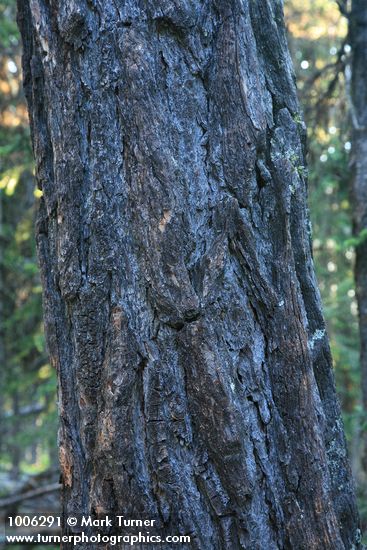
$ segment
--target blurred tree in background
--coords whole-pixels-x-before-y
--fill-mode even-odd
[[[291,52],[297,76],[299,93],[309,131],[309,199],[313,231],[314,257],[327,320],[335,366],[338,389],[342,404],[353,467],[359,489],[367,485],[361,464],[361,432],[366,429],[366,418],[361,405],[358,328],[358,320],[353,277],[354,248],[356,244],[352,236],[352,215],[349,197],[350,173],[349,162],[351,143],[344,67],[348,64],[351,49],[347,39],[348,23],[333,0],[284,0]],[[0,1],[0,288],[0,412],[1,416],[0,441],[0,471],[18,476],[22,473],[42,470],[56,462],[56,380],[45,356],[41,314],[41,293],[33,240],[33,219],[38,193],[34,188],[27,116],[20,86],[20,44],[15,19],[15,0]],[[367,499],[360,489],[360,510],[365,526],[367,522]]]
[[[9,476],[18,479],[25,473],[39,472],[55,462],[57,422],[56,417],[55,377],[47,361],[44,345],[41,304],[41,290],[35,253],[33,224],[37,195],[34,185],[32,160],[27,115],[21,87],[20,62],[21,46],[15,19],[16,4],[14,0],[0,1],[0,240],[0,380],[1,384],[0,405],[1,424],[0,433],[0,492],[7,492],[6,480]]]
[[[351,124],[349,114],[349,84],[345,77],[348,73],[351,54],[351,46],[348,41],[348,21],[342,14],[340,8],[349,8],[348,2],[334,2],[330,0],[285,0],[286,21],[288,25],[289,41],[298,83],[299,97],[304,110],[309,136],[309,202],[313,231],[314,258],[327,321],[335,368],[338,391],[341,400],[349,447],[359,498],[360,511],[365,530],[367,525],[366,473],[362,466],[363,444],[362,434],[366,429],[366,414],[362,407],[361,382],[359,355],[358,311],[355,295],[354,270],[356,240],[353,236],[352,225],[352,207],[350,201],[351,174],[350,161],[352,147],[351,140]]]

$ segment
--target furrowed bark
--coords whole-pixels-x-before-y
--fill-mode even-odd
[[[60,439],[64,514],[122,514],[128,518],[154,518],[164,534],[191,534],[191,549],[348,549],[359,544],[358,520],[339,407],[335,393],[330,354],[311,257],[304,161],[305,138],[284,31],[281,1],[251,2],[244,0],[125,1],[26,0],[18,3],[19,22],[24,44],[24,82],[29,106],[38,185],[44,191],[36,231],[43,280],[45,319],[50,357],[59,375]]]

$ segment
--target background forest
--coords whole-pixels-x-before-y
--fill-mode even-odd
[[[33,236],[34,215],[40,192],[35,189],[27,114],[21,87],[20,40],[15,20],[16,0],[0,0],[0,386],[0,498],[37,486],[41,474],[57,481],[57,422],[56,377],[47,360],[42,326],[41,293]],[[286,21],[291,52],[297,77],[299,94],[309,132],[309,201],[313,230],[314,256],[334,360],[338,391],[342,405],[351,458],[359,496],[360,511],[365,529],[367,525],[366,473],[363,467],[362,433],[367,428],[367,416],[361,405],[358,328],[358,316],[353,277],[354,250],[357,243],[352,236],[351,208],[349,199],[351,143],[348,109],[348,79],[351,48],[348,42],[348,24],[338,5],[330,0],[285,0]]]

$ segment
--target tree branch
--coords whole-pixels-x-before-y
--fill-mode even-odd
[[[43,495],[58,491],[61,487],[60,483],[56,482],[58,483],[53,483],[27,492],[15,495],[0,499],[0,509],[7,508],[25,500],[29,500]]]

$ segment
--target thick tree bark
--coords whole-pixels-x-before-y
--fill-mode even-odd
[[[367,14],[366,5],[363,0],[353,0],[350,18],[350,38],[352,46],[351,114],[353,129],[353,149],[352,166],[353,170],[352,185],[353,217],[354,233],[360,242],[356,247],[355,277],[356,285],[356,292],[359,314],[360,342],[360,358],[363,402],[364,410],[367,414],[367,240],[366,236],[367,226],[367,69]],[[364,468],[367,473],[367,436],[365,436],[365,445]]]
[[[24,80],[29,106],[38,182],[44,193],[36,231],[43,278],[45,318],[50,357],[59,374],[60,438],[64,514],[105,513],[156,519],[163,533],[190,533],[192,549],[348,549],[359,540],[357,514],[324,322],[311,258],[304,164],[304,134],[284,32],[281,1],[215,0],[151,1],[21,0],[19,4],[19,21],[24,43]]]

